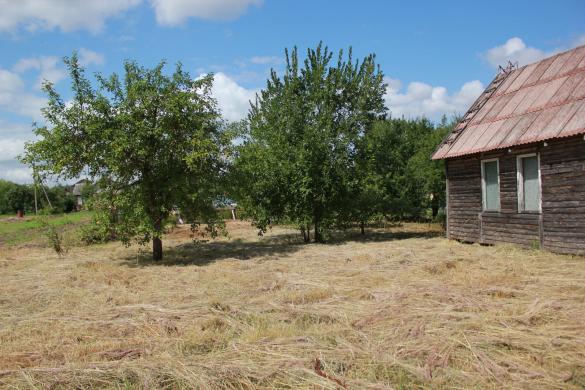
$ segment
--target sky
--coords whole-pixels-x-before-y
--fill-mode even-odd
[[[40,88],[44,80],[52,81],[66,100],[69,95],[68,82],[62,59],[76,50],[89,75],[120,73],[125,59],[132,59],[146,66],[153,66],[164,59],[171,65],[179,61],[193,77],[212,72],[215,76],[213,92],[225,118],[232,121],[245,117],[251,100],[264,86],[271,68],[282,71],[285,48],[298,47],[301,54],[321,41],[333,50],[352,48],[357,59],[374,52],[387,80],[386,104],[392,116],[412,118],[422,116],[437,122],[442,115],[451,116],[464,113],[495,75],[499,66],[511,61],[523,65],[585,43],[585,0],[531,1],[473,1],[301,0],[0,0],[0,178],[22,183],[32,183],[30,170],[15,159],[23,151],[24,143],[35,139],[31,128],[34,122],[43,124],[41,109],[47,102]]]

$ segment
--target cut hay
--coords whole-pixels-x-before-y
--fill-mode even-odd
[[[333,243],[302,245],[299,233],[277,227],[262,238],[244,222],[229,222],[230,238],[192,245],[184,227],[166,237],[166,260],[159,265],[148,261],[148,254],[116,244],[73,248],[61,259],[48,248],[0,248],[0,387],[33,388],[305,389],[453,388],[583,388],[585,384],[585,259],[511,247],[485,247],[446,241],[426,225],[408,225],[377,231],[364,238],[351,234],[335,236]]]

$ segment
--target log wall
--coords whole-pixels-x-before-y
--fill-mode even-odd
[[[491,244],[506,242],[525,246],[538,247],[561,253],[585,254],[585,141],[582,136],[558,140],[548,141],[548,147],[542,143],[512,148],[511,152],[504,150],[447,160],[448,196],[448,233],[450,238],[468,242],[477,242]],[[518,213],[517,172],[517,155],[538,152],[540,159],[542,211],[538,213]],[[500,171],[500,212],[482,212],[481,173],[481,159],[498,158]]]

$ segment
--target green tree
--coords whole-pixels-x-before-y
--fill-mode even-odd
[[[379,214],[391,219],[417,219],[426,217],[426,213],[430,208],[433,218],[445,201],[444,178],[444,167],[442,161],[431,161],[430,156],[453,124],[444,119],[436,126],[425,118],[411,119],[402,119],[388,118],[375,124],[371,131],[367,132],[361,144],[358,159],[360,168],[356,175],[356,188],[354,200],[356,220],[363,222],[373,215]]]
[[[32,186],[16,184],[8,189],[5,195],[5,200],[8,211],[15,212],[19,210],[26,211],[34,210],[34,196]]]
[[[407,170],[406,175],[413,184],[410,189],[410,193],[416,191],[418,195],[416,199],[419,203],[421,208],[430,208],[432,218],[436,217],[440,208],[445,207],[446,198],[445,183],[445,168],[443,160],[433,161],[430,157],[454,125],[458,122],[457,117],[450,121],[443,117],[439,125],[433,129],[428,131],[419,141],[416,148],[416,151],[407,162]]]
[[[141,244],[152,240],[154,261],[162,259],[162,238],[166,220],[174,207],[178,207],[195,222],[205,222],[215,231],[216,215],[211,203],[217,193],[223,161],[221,155],[223,139],[219,124],[219,114],[215,100],[211,97],[212,75],[194,80],[178,63],[171,76],[164,73],[164,62],[149,70],[131,61],[124,62],[124,75],[122,79],[116,74],[106,77],[96,75],[96,89],[91,85],[75,54],[65,60],[71,80],[72,98],[67,104],[49,82],[43,87],[48,96],[48,106],[42,110],[48,126],[36,128],[39,141],[27,145],[24,161],[34,165],[40,174],[51,174],[68,179],[79,177],[82,173],[98,185],[105,208],[101,210],[109,216],[108,221],[116,224],[117,237],[126,243],[136,238]]]
[[[252,106],[248,119],[249,126],[235,163],[235,171],[241,188],[239,202],[260,229],[265,230],[269,223],[280,222],[293,223],[299,227],[306,241],[310,241],[310,230],[314,229],[314,241],[323,241],[326,228],[345,223],[349,214],[346,210],[350,202],[358,141],[385,112],[383,97],[385,90],[382,73],[376,64],[374,54],[354,63],[351,48],[346,56],[341,50],[336,61],[332,61],[333,54],[320,43],[317,48],[308,50],[304,62],[300,64],[296,47],[286,54],[286,68],[282,78],[273,70],[265,88]]]
[[[17,187],[17,184],[6,180],[0,179],[0,214],[5,214],[14,212],[13,208],[7,195],[13,188]]]
[[[60,185],[56,185],[51,187],[46,190],[52,206],[52,213],[69,213],[75,209],[75,199],[66,186]],[[40,203],[44,205],[46,203],[45,199],[41,195],[40,199]]]

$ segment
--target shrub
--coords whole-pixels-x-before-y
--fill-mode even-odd
[[[117,236],[115,229],[115,225],[108,218],[110,217],[105,213],[96,211],[90,224],[83,226],[80,230],[80,237],[83,242],[88,245],[107,242],[115,240]]]
[[[44,215],[39,218],[39,223],[45,234],[47,238],[50,245],[60,258],[67,252],[67,249],[65,248],[62,235],[56,227],[52,224],[49,221]]]
[[[115,239],[115,234],[109,226],[102,224],[97,224],[96,221],[91,221],[93,222],[80,228],[80,232],[81,240],[87,245],[109,242]]]

